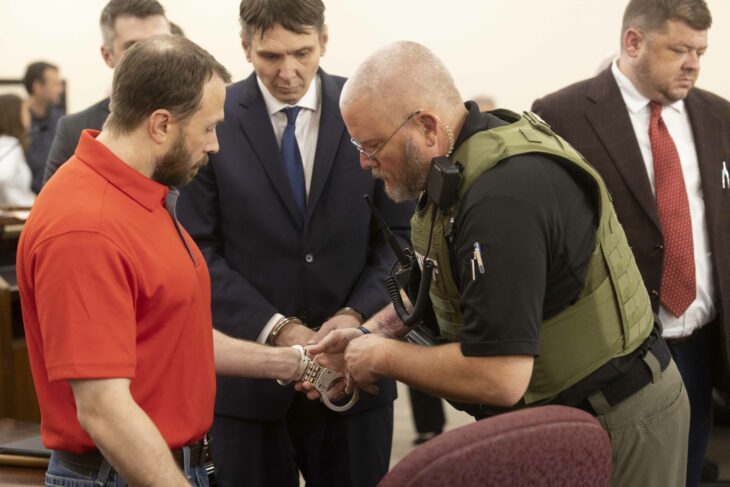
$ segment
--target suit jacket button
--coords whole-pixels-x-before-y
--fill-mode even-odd
[[[650,293],[655,297],[659,297],[659,292],[656,290],[651,290]]]
[[[663,244],[660,243],[660,244],[655,245],[655,249],[660,251],[664,249]]]
[[[310,253],[305,255],[305,262],[310,264],[314,262],[314,255]]]

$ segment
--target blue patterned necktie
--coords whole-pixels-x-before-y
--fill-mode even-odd
[[[283,133],[281,148],[281,154],[296,203],[302,217],[306,215],[306,192],[304,171],[301,156],[295,134],[295,127],[296,119],[301,107],[296,106],[282,109],[281,111],[285,113],[287,117],[287,124]]]

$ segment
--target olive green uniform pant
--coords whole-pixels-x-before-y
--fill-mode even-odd
[[[618,487],[638,486],[647,487],[685,487],[690,411],[690,405],[681,377],[673,359],[662,373],[657,362],[652,354],[647,354],[646,362],[652,370],[655,381],[615,406],[610,406],[599,391],[588,398],[597,415],[597,419],[610,434],[612,450],[612,465],[611,486]]]

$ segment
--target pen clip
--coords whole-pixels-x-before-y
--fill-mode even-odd
[[[480,274],[484,274],[485,272],[484,264],[483,263],[481,247],[479,243],[480,242],[474,242],[474,258],[477,262]]]

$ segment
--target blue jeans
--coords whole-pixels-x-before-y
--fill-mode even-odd
[[[56,454],[52,453],[46,474],[45,483],[46,487],[128,487],[127,482],[118,474],[112,470],[106,459],[102,464],[99,470],[91,471],[86,475],[82,475],[67,469],[59,461]],[[183,447],[185,460],[184,473],[192,486],[197,487],[209,487],[208,478],[204,466],[190,467],[190,460],[189,447]]]

